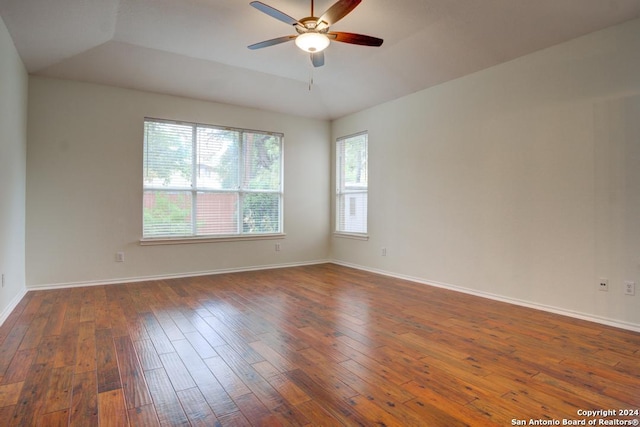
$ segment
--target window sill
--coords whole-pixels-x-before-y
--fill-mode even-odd
[[[139,241],[141,246],[162,245],[188,244],[203,243],[214,243],[225,242],[244,241],[265,240],[284,239],[287,234],[281,233],[275,234],[264,234],[256,235],[234,236],[210,236],[190,237],[160,238],[143,238]]]
[[[352,233],[338,232],[334,232],[334,237],[352,239],[357,240],[361,240],[365,241],[369,239],[369,238],[368,234]]]

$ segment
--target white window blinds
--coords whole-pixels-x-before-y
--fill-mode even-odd
[[[351,136],[338,139],[336,145],[336,181],[337,185],[336,200],[336,232],[367,234],[368,194],[368,137],[367,132]]]
[[[282,233],[282,135],[278,134],[197,124],[145,119],[144,154],[143,238],[191,237],[210,236],[228,236]]]

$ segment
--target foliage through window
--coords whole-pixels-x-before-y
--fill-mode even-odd
[[[237,236],[282,233],[282,134],[153,119],[145,119],[144,130],[143,238],[166,238],[212,236]]]
[[[368,188],[368,133],[362,133],[338,139],[336,145],[336,157],[337,161],[336,170],[337,174],[336,179],[337,184],[336,201],[336,232],[366,234],[367,230]]]

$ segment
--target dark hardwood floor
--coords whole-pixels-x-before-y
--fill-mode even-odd
[[[360,426],[504,426],[532,420],[597,419],[579,414],[578,410],[640,410],[640,334],[333,265],[333,264],[118,285],[29,292],[0,328],[0,424],[22,426],[153,426],[157,425],[232,426]],[[640,416],[620,416],[609,419],[631,420]]]

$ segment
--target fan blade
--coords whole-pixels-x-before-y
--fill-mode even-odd
[[[296,25],[300,24],[298,20],[278,10],[259,1],[251,1],[250,5],[268,15],[272,17],[290,25]]]
[[[298,36],[294,35],[289,35],[291,36],[284,36],[268,40],[253,44],[248,46],[249,49],[254,50],[275,45],[282,43],[287,42],[296,38]]]
[[[378,38],[366,35],[344,32],[330,32],[326,35],[331,39],[340,42],[359,45],[369,46],[373,46],[377,47],[383,45],[383,39]]]
[[[323,29],[325,27],[331,26],[343,18],[362,2],[360,0],[339,0],[331,6],[317,21],[318,25],[323,25]]]
[[[311,61],[314,67],[320,67],[324,65],[324,51],[319,52],[311,53]]]

